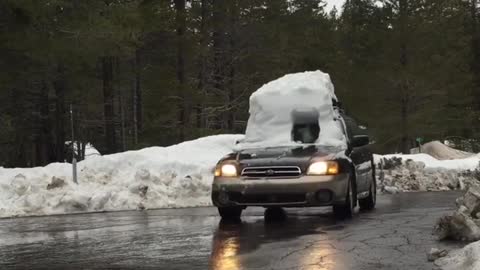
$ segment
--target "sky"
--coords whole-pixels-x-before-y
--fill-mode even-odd
[[[326,0],[327,4],[327,11],[329,11],[334,7],[332,6],[336,6],[338,10],[340,10],[345,1],[346,0]]]

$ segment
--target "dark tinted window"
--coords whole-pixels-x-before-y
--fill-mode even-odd
[[[364,129],[360,128],[355,119],[349,116],[344,113],[341,113],[342,116],[344,120],[347,130],[348,136],[350,141],[352,141],[354,136],[359,135],[368,135],[368,133],[366,129]]]

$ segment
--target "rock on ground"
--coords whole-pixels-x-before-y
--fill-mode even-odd
[[[56,177],[54,176],[51,181],[47,186],[47,190],[55,189],[57,188],[61,188],[66,185],[65,179]]]
[[[444,257],[448,255],[448,251],[444,249],[442,250],[435,248],[433,248],[428,252],[427,257],[428,261],[432,262],[440,258]]]

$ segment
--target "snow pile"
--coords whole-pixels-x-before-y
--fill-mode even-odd
[[[381,191],[388,193],[396,193],[406,191],[439,191],[463,189],[467,186],[473,183],[479,183],[480,173],[478,169],[479,159],[475,158],[456,160],[450,160],[440,161],[423,153],[418,155],[399,155],[375,156],[375,161],[377,168],[378,186]]]
[[[423,163],[427,169],[435,169],[439,168],[443,169],[456,170],[458,171],[463,170],[473,170],[478,167],[480,160],[480,156],[477,155],[462,159],[443,160],[439,160],[430,155],[426,154],[413,154],[409,155],[395,154],[385,155],[384,156],[376,155],[374,157],[377,164],[383,159],[389,160],[400,159],[404,161],[409,160],[420,163]]]
[[[457,206],[457,210],[451,215],[440,218],[435,227],[434,232],[439,238],[441,240],[448,239],[466,241],[475,241],[480,240],[480,184],[475,184],[470,186],[467,192],[460,198],[458,198],[456,202]]]
[[[256,146],[287,145],[293,144],[292,137],[292,128],[295,121],[294,119],[296,114],[310,115],[318,119],[318,123],[320,127],[320,133],[316,143],[325,145],[342,146],[346,146],[346,139],[342,132],[342,128],[339,121],[336,121],[337,113],[333,107],[332,100],[337,100],[334,92],[334,88],[329,75],[320,71],[309,72],[290,74],[266,84],[251,95],[250,100],[250,107],[249,111],[250,115],[247,126],[245,139],[240,143],[239,148],[251,148]]]
[[[93,156],[98,156],[102,155],[100,153],[92,144],[88,143],[87,143],[85,147],[85,159],[91,158]]]
[[[237,140],[242,139],[243,135],[219,135],[196,140],[169,147],[156,147],[105,156],[92,156],[88,159],[78,164],[78,175],[79,185],[72,184],[71,175],[71,164],[57,163],[42,167],[27,169],[10,169],[0,168],[0,217],[14,216],[56,214],[89,211],[125,210],[130,209],[201,206],[210,204],[210,192],[214,166],[225,155],[231,152]]]
[[[460,270],[458,269],[467,270],[480,270],[480,241],[468,245],[462,249],[451,252],[448,256],[439,259],[434,262],[436,266],[443,270]]]
[[[433,157],[438,160],[442,160],[463,159],[468,158],[474,156],[474,154],[472,153],[466,152],[456,149],[450,147],[438,141],[434,141],[424,144],[421,148],[421,152],[429,155]]]
[[[379,186],[381,190],[390,193],[395,193],[403,191],[433,191],[454,190],[459,189],[463,190],[472,183],[480,183],[480,155],[476,155],[451,148],[439,142],[430,142],[423,145],[421,150],[429,153],[405,155],[395,154],[382,156],[374,155],[375,162],[377,166],[377,176],[379,176]]]
[[[470,187],[463,197],[458,198],[456,202],[457,206],[457,210],[451,215],[440,218],[435,227],[434,232],[440,240],[447,239],[466,241],[478,241],[468,245],[462,249],[451,252],[446,257],[435,260],[435,265],[444,270],[454,270],[459,269],[472,270],[476,270],[480,269],[480,240],[480,213],[480,184],[475,184]]]
[[[87,159],[93,156],[99,156],[102,154],[90,143],[86,143],[85,146],[85,150],[84,155],[85,153],[85,159]],[[74,142],[74,146],[73,147],[76,154],[80,156],[80,151],[79,147],[78,147],[81,142]],[[71,141],[66,141],[65,144],[68,149],[71,150]]]

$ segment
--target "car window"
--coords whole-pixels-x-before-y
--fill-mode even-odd
[[[308,144],[315,143],[319,136],[320,129],[318,123],[308,123],[306,124],[295,124],[293,127],[293,141]]]
[[[361,135],[368,135],[368,133],[366,129],[360,127],[355,119],[349,116],[344,113],[341,113],[342,116],[344,120],[347,130],[347,134],[350,141],[352,141],[354,137],[354,136]]]

